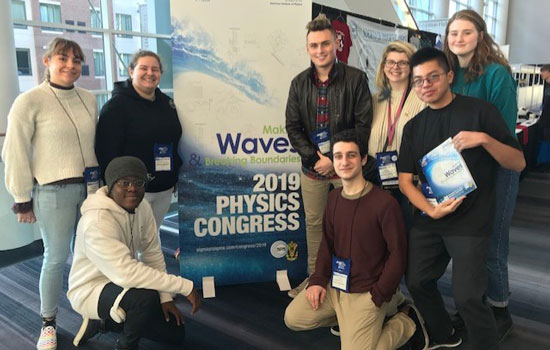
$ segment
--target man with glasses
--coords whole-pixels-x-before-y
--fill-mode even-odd
[[[443,52],[432,48],[424,48],[414,54],[411,60],[414,88],[420,99],[427,103],[428,107],[421,112],[405,126],[398,164],[400,189],[423,214],[417,212],[409,237],[408,264],[406,274],[407,285],[413,299],[425,320],[430,338],[430,349],[458,347],[462,341],[453,328],[440,293],[437,288],[437,282],[444,273],[451,257],[453,261],[452,289],[456,305],[465,322],[471,350],[490,350],[499,349],[495,321],[490,308],[483,300],[487,285],[486,263],[495,201],[495,185],[497,165],[520,172],[525,166],[525,161],[517,141],[508,130],[496,107],[482,100],[451,93],[450,86],[454,76]],[[461,153],[478,188],[465,197],[451,198],[434,206],[426,198],[412,180],[416,174],[423,183],[427,183],[419,161],[424,155],[451,137],[453,145]]]
[[[72,344],[78,347],[100,332],[119,329],[121,334],[116,344],[116,349],[137,349],[140,337],[179,345],[183,343],[185,334],[182,313],[175,305],[171,295],[180,294],[186,296],[192,306],[191,314],[199,310],[200,299],[190,280],[167,273],[154,218],[150,205],[143,200],[148,171],[142,161],[134,157],[126,156],[113,159],[106,168],[105,179],[107,184],[85,200],[82,206],[82,216],[77,227],[73,263],[70,271],[68,297],[74,310],[83,315],[83,322]]]

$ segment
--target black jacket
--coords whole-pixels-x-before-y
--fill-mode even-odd
[[[327,94],[329,113],[329,131],[331,137],[342,130],[354,128],[363,137],[364,147],[367,148],[372,119],[372,101],[366,74],[360,70],[337,61],[330,72],[332,81],[328,88]],[[301,157],[302,165],[308,169],[312,169],[319,158],[317,154],[318,149],[312,139],[312,134],[317,128],[317,105],[318,89],[315,83],[314,70],[313,65],[299,74],[293,79],[290,88],[286,109],[286,129],[291,144]]]
[[[130,79],[123,82],[116,82],[111,99],[103,106],[97,126],[95,148],[97,159],[103,174],[107,166],[112,159],[119,156],[134,156],[142,160],[146,166],[149,174],[155,178],[149,182],[146,192],[157,192],[164,191],[174,186],[178,179],[178,174],[182,161],[178,154],[178,143],[182,133],[182,129],[173,100],[157,88],[155,92],[155,102],[143,98],[135,91]],[[173,154],[171,171],[163,171],[155,172],[154,144],[172,144]]]

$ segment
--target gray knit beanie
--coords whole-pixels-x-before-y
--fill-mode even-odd
[[[141,160],[135,157],[129,156],[121,156],[113,159],[108,165],[105,172],[105,180],[108,187],[108,191],[110,192],[115,182],[120,179],[127,176],[132,176],[142,180],[147,181],[148,179],[146,166],[144,164]]]

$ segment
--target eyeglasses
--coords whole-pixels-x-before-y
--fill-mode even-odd
[[[439,81],[439,80],[441,76],[447,74],[444,72],[440,73],[435,73],[430,75],[425,78],[417,77],[412,80],[412,84],[416,87],[422,87],[424,84],[424,82],[427,82],[431,84],[436,82]]]
[[[124,189],[128,189],[132,184],[134,187],[135,188],[141,188],[145,187],[146,183],[146,181],[142,180],[133,180],[135,181],[127,180],[120,180],[116,182],[118,185]]]
[[[391,60],[386,60],[385,63],[385,67],[390,68],[391,68],[397,65],[400,68],[404,68],[410,65],[408,61],[398,61],[398,62]]]

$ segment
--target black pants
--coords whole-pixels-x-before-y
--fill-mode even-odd
[[[494,350],[499,348],[494,317],[490,308],[484,301],[485,292],[487,287],[487,276],[486,263],[490,237],[452,236],[443,236],[438,232],[432,232],[412,227],[409,238],[408,263],[406,275],[407,286],[417,306],[425,320],[430,338],[438,342],[443,342],[450,336],[453,329],[449,315],[445,309],[442,297],[437,287],[437,282],[444,273],[451,258],[453,259],[452,272],[452,291],[458,311],[464,320],[468,334],[470,349],[475,350]]]
[[[122,326],[117,325],[110,316],[110,310],[117,296],[119,295],[123,288],[112,283],[108,283],[104,288],[100,295],[98,309],[99,316],[107,322],[108,330],[117,330],[121,331],[121,335],[119,339],[119,344],[130,349],[136,349],[140,338],[144,337],[148,339],[174,345],[182,345],[185,337],[185,329],[183,324],[178,326],[174,317],[171,314],[170,321],[166,323],[161,305],[158,291],[147,289],[130,289],[123,297],[119,305],[126,313],[126,319]]]

